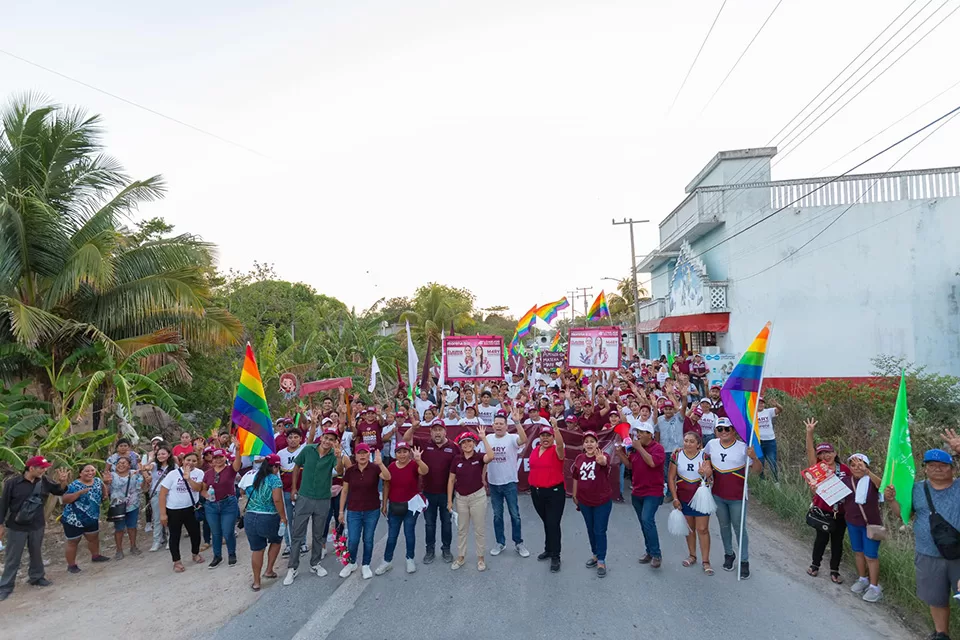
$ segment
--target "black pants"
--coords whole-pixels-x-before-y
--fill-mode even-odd
[[[836,524],[833,532],[816,531],[816,536],[813,549],[812,560],[812,566],[819,567],[822,561],[824,553],[829,541],[831,547],[830,568],[831,571],[838,571],[841,563],[844,539],[847,529],[845,519],[843,514],[838,514],[836,518]]]
[[[185,526],[190,538],[192,555],[198,555],[200,551],[201,534],[200,525],[196,518],[193,506],[180,509],[166,509],[169,531],[169,548],[173,562],[177,562],[181,560],[180,549],[181,527]]]
[[[561,547],[561,521],[566,499],[564,484],[560,483],[552,487],[545,488],[531,487],[531,493],[534,507],[544,524],[545,540],[544,551],[551,557],[560,559]]]

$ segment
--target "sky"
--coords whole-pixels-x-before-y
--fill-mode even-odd
[[[177,228],[218,244],[221,269],[249,270],[253,262],[272,263],[281,279],[305,282],[361,311],[382,297],[407,296],[430,280],[472,290],[481,309],[505,304],[515,316],[586,286],[591,298],[630,272],[629,227],[611,225],[611,219],[651,220],[635,227],[638,256],[658,246],[658,224],[684,198],[684,187],[718,151],[769,145],[796,114],[906,7],[910,10],[872,46],[876,49],[924,4],[907,0],[784,0],[713,100],[709,99],[778,0],[728,0],[682,92],[677,92],[723,0],[660,2],[588,0],[326,1],[91,2],[17,3],[4,11],[8,29],[0,45],[0,97],[37,92],[60,104],[79,105],[103,116],[108,149],[137,179],[161,173],[169,186],[166,199],[140,208],[140,217],[161,216]],[[873,84],[773,167],[774,180],[837,174],[960,104],[960,84],[840,161],[851,150],[960,80],[953,67],[960,15],[953,15],[921,42],[919,38],[956,7],[956,0],[934,0],[855,77],[861,75],[929,15],[927,22],[832,109],[878,75]],[[957,165],[960,117],[911,153],[896,170]],[[187,124],[180,124],[12,57],[10,53]],[[888,169],[894,152],[861,169],[860,173]],[[916,41],[918,45],[881,76],[882,70]]]

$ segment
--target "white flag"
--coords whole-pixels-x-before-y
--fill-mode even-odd
[[[374,391],[376,384],[376,378],[377,374],[380,374],[380,369],[375,355],[372,360],[369,386],[368,387],[368,392],[371,393]]]
[[[419,360],[413,343],[409,325],[409,321],[406,321],[407,343],[408,355],[407,353],[408,365],[409,393],[412,399],[414,390],[416,386],[416,381],[418,374]]]
[[[445,383],[445,349],[444,345],[445,337],[445,333],[442,328],[441,335],[441,359],[440,366],[439,383],[439,387],[443,387]],[[441,404],[443,401],[438,398],[438,404]]]

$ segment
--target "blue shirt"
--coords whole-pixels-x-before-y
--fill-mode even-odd
[[[65,505],[62,514],[62,520],[72,526],[81,528],[94,524],[99,520],[100,508],[103,498],[103,484],[100,478],[94,478],[92,486],[85,485],[78,479],[71,482],[65,493],[75,493],[84,489],[91,488],[88,492],[82,495],[75,501]]]
[[[277,512],[273,499],[273,488],[282,488],[282,480],[276,475],[271,474],[265,478],[257,489],[252,485],[246,490],[249,497],[246,510],[257,513],[276,514]]]
[[[915,549],[917,553],[934,557],[942,557],[933,540],[930,528],[929,518],[931,514],[924,491],[924,482],[916,482],[913,488],[913,509],[916,515],[914,525]],[[942,490],[938,490],[930,486],[930,493],[935,508],[939,514],[956,529],[960,530],[960,483],[955,479],[951,486]]]

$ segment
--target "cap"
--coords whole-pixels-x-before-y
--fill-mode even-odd
[[[861,460],[864,464],[868,466],[870,465],[870,461],[869,457],[865,454],[861,453],[855,453],[850,455],[847,460],[848,462],[853,459],[857,459]]]
[[[263,458],[263,462],[269,465],[279,465],[281,461],[279,455],[275,454],[270,454]]]
[[[226,457],[227,453],[224,449],[218,448],[216,448],[211,452],[214,457]]]
[[[470,431],[463,432],[457,437],[456,442],[458,445],[466,440],[470,440],[474,442],[478,442],[478,436]]]
[[[578,420],[577,416],[572,414],[570,415],[565,417],[564,419],[566,422],[570,422],[576,424]]]
[[[552,427],[546,425],[541,427],[538,431],[538,435],[548,434],[552,436],[554,432]]]
[[[401,449],[405,449],[409,450],[411,448],[410,444],[405,441],[401,440],[394,445],[394,449],[395,451],[399,451]]]
[[[924,464],[931,462],[937,462],[951,465],[953,462],[953,458],[947,451],[940,449],[932,449],[925,452],[923,460]]]
[[[337,440],[341,440],[341,435],[338,429],[334,428],[330,428],[323,431],[322,435],[330,435],[334,436]]]
[[[638,431],[643,431],[651,434],[655,433],[654,425],[649,422],[641,422],[638,427],[637,426]]]
[[[719,417],[716,422],[715,427],[732,427],[732,423],[728,418],[724,417]]]
[[[369,445],[365,443],[359,443],[354,449],[355,453],[358,453],[364,451],[370,453],[371,449]]]
[[[666,399],[662,402],[661,406],[664,408],[669,407],[673,408],[675,406],[673,402],[668,399]]]
[[[698,406],[696,406],[693,410],[693,414],[697,416],[702,416],[703,414],[703,410]]]
[[[709,398],[705,397],[700,399],[699,403],[702,404],[704,403],[711,404],[712,402]]]
[[[154,442],[163,441],[163,437],[158,435],[151,438],[151,442]]]
[[[53,465],[47,459],[42,456],[34,456],[27,460],[25,464],[25,468],[35,467],[48,468]]]
[[[506,418],[508,415],[507,411],[501,409],[496,412],[495,417]]]
[[[332,418],[326,417],[321,420],[321,426],[325,425],[326,424],[332,424],[333,422]]]
[[[202,455],[212,454],[213,450],[214,452],[214,447],[210,446],[203,448]]]
[[[364,409],[364,413],[376,413],[376,408],[372,406],[368,406]]]
[[[556,399],[553,403],[554,406],[563,406],[564,404],[564,402],[562,400]]]
[[[616,416],[619,417],[620,415],[618,411],[614,410],[611,410],[608,415],[612,416]]]
[[[431,428],[436,427],[444,428],[446,427],[445,422],[441,419],[436,419],[429,425]]]
[[[595,439],[595,440],[599,439],[595,431],[589,430],[584,432],[583,432],[582,436],[584,437],[582,438],[591,437]]]
[[[721,390],[721,386],[715,384],[710,387],[710,390],[717,389],[717,390]]]
[[[824,442],[818,445],[815,450],[817,454],[824,452],[836,452],[832,444]]]
[[[763,396],[760,396],[757,401],[760,402],[765,402],[765,400]]]

